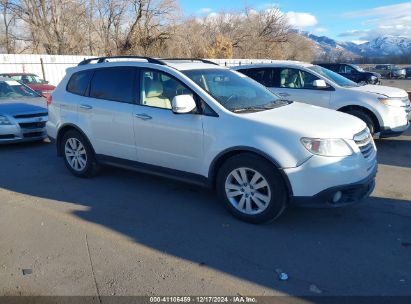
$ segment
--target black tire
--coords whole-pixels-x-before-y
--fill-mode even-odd
[[[375,126],[374,122],[370,116],[366,113],[362,111],[358,110],[351,110],[345,113],[355,116],[365,122],[372,135],[375,133],[376,126]]]
[[[61,143],[61,149],[66,167],[67,167],[72,174],[78,177],[85,178],[91,177],[95,175],[97,171],[97,164],[93,150],[90,145],[87,139],[79,132],[75,130],[68,130],[63,136]],[[66,152],[65,148],[68,141],[73,139],[79,141],[84,148],[86,159],[85,166],[80,170],[76,170],[69,162],[69,158]]]
[[[251,153],[243,153],[227,159],[219,170],[216,181],[216,186],[218,195],[224,203],[226,208],[236,217],[241,220],[251,223],[258,224],[274,220],[280,216],[284,211],[288,202],[288,193],[286,185],[278,169],[271,163],[263,158]],[[259,214],[248,214],[237,209],[230,201],[226,193],[225,185],[230,173],[239,168],[248,168],[262,175],[268,185],[271,197],[265,208]],[[249,199],[255,207],[259,207],[253,202],[254,198],[249,197]],[[254,174],[250,170],[248,173]]]

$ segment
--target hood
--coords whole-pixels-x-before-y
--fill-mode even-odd
[[[399,98],[408,97],[408,95],[406,91],[398,88],[388,87],[389,86],[371,85],[364,85],[366,86],[353,87],[349,89],[353,90],[376,94],[385,97],[390,97]]]
[[[293,102],[292,104],[271,110],[246,114],[242,114],[245,118],[253,120],[258,123],[271,126],[297,134],[302,137],[321,138],[336,138],[353,139],[354,135],[362,131],[366,128],[366,124],[359,119],[353,116],[333,110],[297,102]]]
[[[21,97],[19,98],[14,98],[4,99],[0,99],[0,104],[11,103],[29,104],[45,108],[47,108],[47,100],[43,97]]]
[[[47,109],[37,106],[29,104],[19,103],[0,103],[0,113],[3,114],[14,115],[18,114],[37,113],[47,113]]]
[[[381,78],[383,76],[381,74],[374,72],[366,72],[378,78]]]
[[[55,88],[55,86],[48,84],[27,84],[30,88],[36,91],[53,91]]]

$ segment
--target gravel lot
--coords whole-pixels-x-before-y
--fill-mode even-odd
[[[411,79],[409,78],[405,79],[382,79],[381,82],[382,85],[387,86],[395,87],[403,89],[407,91],[407,92],[411,92]]]
[[[106,169],[94,179],[81,179],[73,177],[64,166],[62,159],[56,157],[54,145],[49,143],[0,146],[1,165],[0,176],[0,295],[237,295],[348,295],[411,295],[411,131],[401,137],[376,141],[379,151],[379,170],[376,189],[371,198],[360,204],[342,209],[305,209],[291,208],[275,223],[257,226],[240,222],[230,216],[210,191],[157,177],[116,169]],[[279,268],[288,274],[289,281],[279,281],[276,272]],[[23,275],[23,269],[33,272]]]

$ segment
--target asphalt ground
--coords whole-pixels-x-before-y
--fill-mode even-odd
[[[237,220],[229,214],[211,191],[158,177],[108,167],[92,180],[73,177],[56,154],[54,144],[48,143],[0,146],[0,295],[60,295],[93,296],[104,304],[103,296],[120,295],[244,295],[252,296],[289,295],[295,300],[305,296],[411,296],[411,131],[400,137],[377,140],[379,167],[376,188],[371,197],[362,203],[339,209],[314,209],[290,208],[274,223],[263,225],[251,225]],[[287,273],[288,281],[278,280],[278,272]]]

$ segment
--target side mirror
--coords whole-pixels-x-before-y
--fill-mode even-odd
[[[171,103],[172,107],[172,111],[176,114],[184,114],[192,112],[196,107],[196,104],[194,98],[190,95],[178,95],[173,98],[173,99]]]
[[[320,89],[324,89],[328,87],[327,83],[323,80],[321,79],[316,79],[318,80],[314,80],[313,85],[314,88]]]

